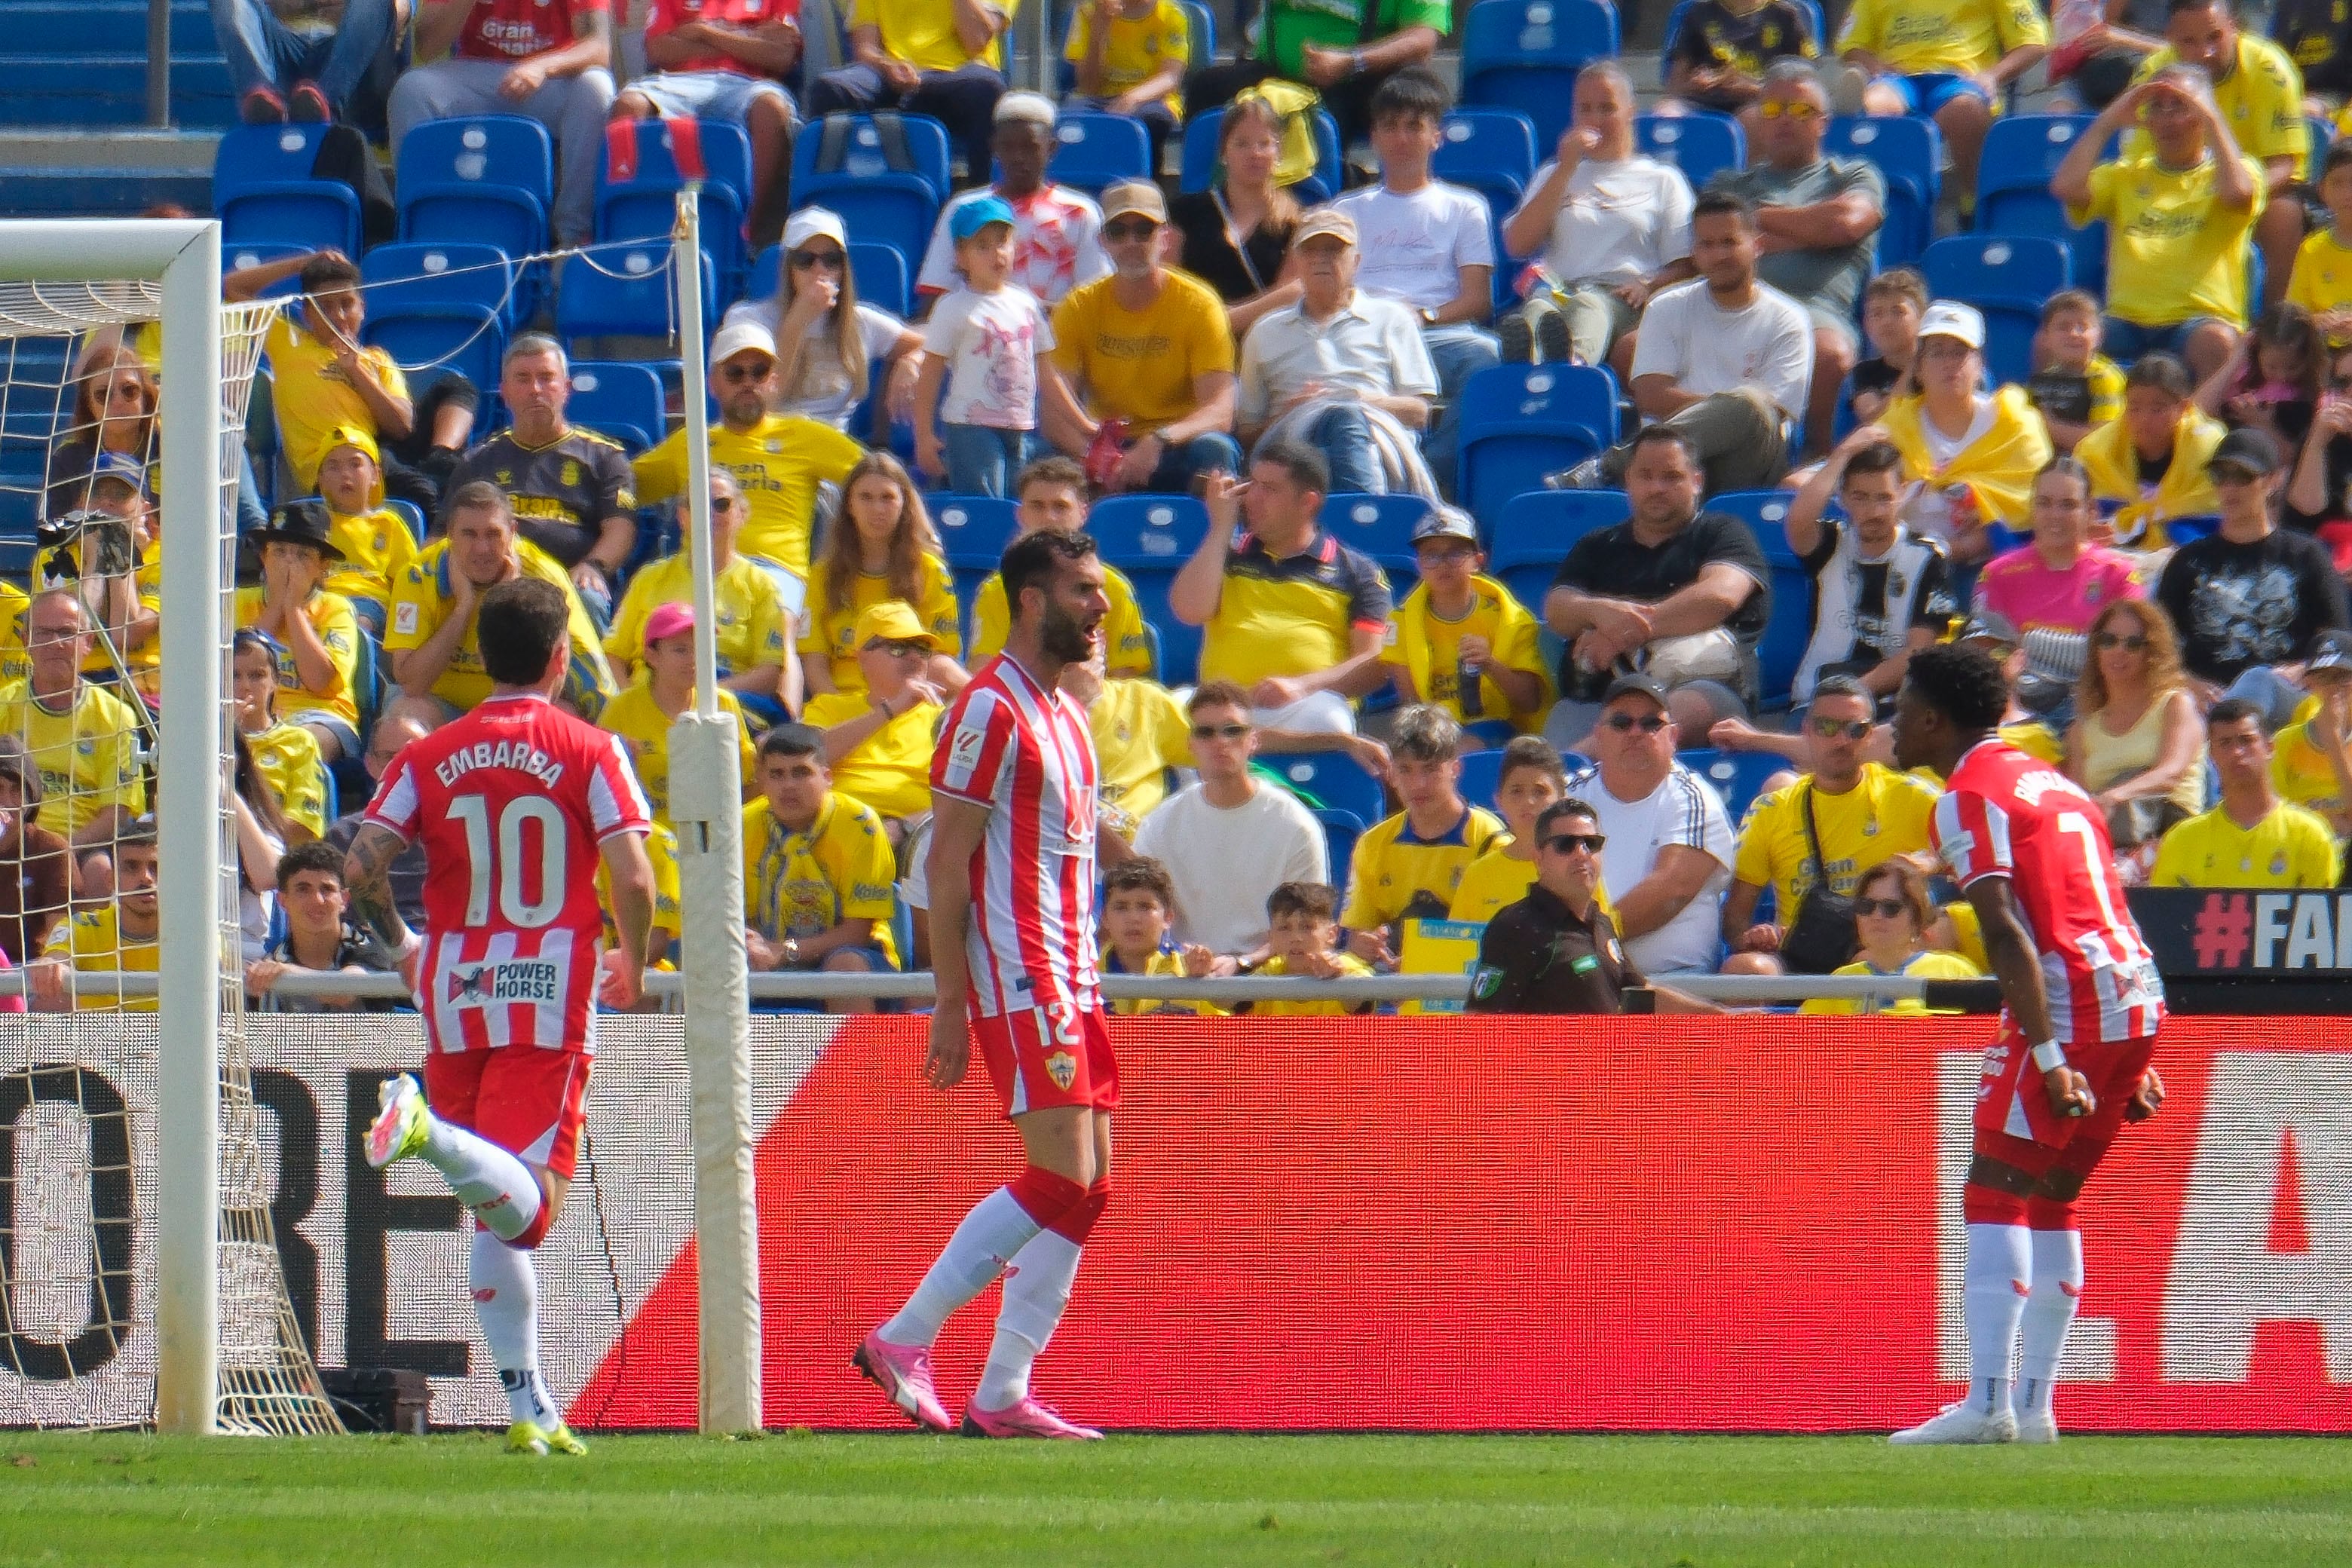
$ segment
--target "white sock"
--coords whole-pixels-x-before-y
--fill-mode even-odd
[[[529,1253],[506,1246],[488,1230],[476,1226],[468,1273],[478,1316],[509,1402],[511,1420],[532,1422],[551,1431],[563,1420],[541,1378],[538,1353],[536,1274]]]
[[[511,1240],[526,1232],[539,1215],[542,1200],[537,1176],[524,1161],[474,1132],[427,1113],[428,1137],[420,1155],[443,1174],[460,1201],[500,1240]]]
[[[2031,1234],[2032,1264],[2032,1290],[2022,1313],[2022,1348],[2020,1371],[2022,1409],[2046,1412],[2052,1405],[2053,1388],[2067,1335],[2077,1314],[2085,1271],[2080,1233],[2074,1230],[2033,1230]]]
[[[1006,1188],[999,1188],[971,1209],[908,1302],[877,1332],[890,1344],[929,1347],[935,1341],[948,1317],[983,1290],[1043,1229]]]
[[[1055,1231],[1042,1230],[1017,1254],[1007,1269],[996,1333],[972,1402],[982,1410],[1000,1411],[1027,1396],[1030,1368],[1045,1348],[1068,1303],[1083,1247]]]
[[[2025,1226],[1972,1223],[1967,1226],[1968,1250],[1964,1277],[1964,1317],[1969,1345],[1971,1376],[1969,1406],[1982,1413],[1996,1413],[2010,1406],[2011,1358],[2032,1269],[2030,1233]]]

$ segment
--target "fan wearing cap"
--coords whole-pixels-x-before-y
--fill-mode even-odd
[[[352,604],[325,585],[333,563],[343,557],[333,542],[328,504],[307,499],[277,508],[268,527],[248,536],[260,553],[262,584],[236,590],[233,609],[236,627],[256,631],[268,640],[275,669],[277,714],[310,732],[327,763],[361,754],[357,698],[360,633]],[[392,524],[405,535],[405,526],[394,519]]]
[[[371,635],[381,640],[387,624],[394,584],[399,581],[418,553],[418,542],[406,518],[374,500],[380,475],[379,448],[373,436],[357,426],[338,426],[329,431],[327,447],[319,466],[318,489],[328,515],[327,541],[333,550],[323,587],[344,597]]]
[[[947,695],[926,677],[928,662],[940,645],[911,605],[894,598],[871,606],[859,615],[855,630],[857,661],[865,679],[865,690],[830,692],[810,699],[803,722],[822,732],[825,762],[836,791],[872,808],[882,819],[894,851],[904,839],[908,820],[930,809],[929,770],[934,749],[934,729]]]
[[[721,416],[707,432],[710,464],[732,476],[742,511],[728,521],[731,544],[717,557],[724,568],[733,549],[741,549],[740,571],[764,573],[787,613],[797,616],[804,607],[812,535],[820,484],[840,485],[866,452],[857,442],[828,425],[801,416],[771,412],[777,361],[774,340],[765,329],[746,321],[725,326],[713,337],[708,383]],[[688,476],[686,434],[682,427],[632,462],[638,500],[656,504],[683,494]],[[687,557],[672,558],[682,574]]]
[[[2282,797],[2319,814],[2339,838],[2352,835],[2352,634],[2331,630],[2317,634],[2305,668],[2305,685],[2315,693],[2298,710],[2295,721],[2277,732],[2272,770],[2273,784]]]
[[[2220,784],[2220,804],[2173,826],[2163,836],[2148,881],[2153,888],[2280,889],[2334,889],[2341,874],[2341,855],[2329,826],[2315,813],[2282,798],[2273,784],[2273,741],[2259,710],[2247,700],[2223,700],[2206,717],[2206,742]],[[2329,648],[2327,654],[2343,668],[2340,649]]]
[[[855,275],[848,265],[846,231],[837,213],[811,205],[791,215],[784,227],[777,292],[771,298],[746,298],[728,309],[721,330],[746,323],[771,332],[777,364],[769,389],[770,407],[778,414],[801,416],[845,432],[855,406],[867,395],[870,362],[887,364],[887,393],[876,400],[876,437],[886,436],[888,419],[910,417],[912,390],[919,359],[920,337],[896,316],[858,300]]]
[[[1325,452],[1337,491],[1378,493],[1428,489],[1431,480],[1415,456],[1416,434],[1429,428],[1438,382],[1418,322],[1404,304],[1366,293],[1356,283],[1360,256],[1355,222],[1343,212],[1326,206],[1305,215],[1292,242],[1293,270],[1303,287],[1299,302],[1265,314],[1249,331],[1243,343],[1239,374],[1238,435],[1251,447],[1270,435],[1303,440]]]
[[[1008,278],[1050,310],[1076,287],[1107,275],[1111,268],[1101,244],[1102,209],[1083,191],[1049,181],[1046,171],[1056,144],[1055,131],[1057,112],[1052,101],[1034,92],[1007,93],[995,106],[991,141],[995,169],[992,183],[952,197],[940,214],[916,277],[917,292],[929,299],[956,289],[956,220],[967,205],[994,198],[1012,213],[1013,253]]]
[[[650,0],[644,25],[644,54],[654,73],[631,79],[614,101],[611,117],[616,121],[656,118],[713,121],[742,127],[751,145],[750,242],[755,248],[773,242],[780,225],[784,182],[780,177],[789,157],[795,107],[781,82],[799,67],[803,43],[795,15],[799,0]]]
[[[1421,583],[1405,597],[1389,626],[1381,657],[1402,702],[1433,704],[1493,744],[1519,730],[1538,729],[1551,691],[1538,644],[1539,628],[1533,616],[1502,584],[1482,574],[1486,560],[1472,519],[1456,508],[1436,506],[1414,529],[1412,541]]]
[[[673,601],[652,607],[638,626],[644,678],[626,686],[604,706],[597,720],[600,727],[622,737],[627,747],[656,824],[668,826],[669,775],[667,743],[670,726],[695,704],[695,613],[691,604]],[[743,785],[748,792],[752,780],[754,751],[736,694],[722,684],[716,692],[720,710],[736,720]]]
[[[1172,0],[1083,0],[1075,12],[1064,56],[1076,68],[1076,102],[1138,121],[1148,132],[1150,170],[1160,169],[1166,139],[1174,132],[1183,111],[1181,85],[1191,62],[1191,25],[1182,8]]]
[[[2221,522],[2215,533],[2180,546],[2167,563],[2154,595],[2180,631],[2182,660],[2201,704],[2210,705],[2226,694],[2252,700],[2273,729],[2285,725],[2305,699],[2298,660],[2320,630],[2352,626],[2345,584],[2326,545],[2306,534],[2277,527],[2272,509],[2284,465],[2278,446],[2266,433],[2244,428],[2230,433],[2216,447],[2210,468],[2221,500]]]
[[[840,113],[866,113],[887,108],[940,120],[961,149],[975,181],[988,165],[992,112],[1004,91],[1003,37],[1019,0],[850,0],[844,18],[853,63],[818,77],[806,89],[806,109],[812,121]]]
[[[961,285],[936,303],[924,332],[924,363],[918,380],[914,407],[919,467],[960,494],[1007,497],[1010,479],[1028,461],[1036,439],[1041,390],[1067,406],[1068,395],[1047,356],[1055,341],[1045,310],[1033,294],[1007,281],[1013,260],[1013,220],[1011,209],[992,195],[961,203],[949,216]]]
[[[101,627],[134,685],[152,704],[159,694],[162,560],[156,532],[158,515],[145,465],[122,453],[100,452],[89,476],[86,517],[112,518],[127,526],[136,564],[131,572],[101,572],[101,529],[84,527],[68,546],[36,555],[32,578],[35,590],[66,588],[79,595],[96,628]],[[84,668],[87,674],[110,681],[116,679],[118,665],[94,637]]]
[[[744,809],[743,832],[747,959],[753,972],[792,970],[858,973],[896,971],[899,963],[890,926],[896,911],[895,858],[882,820],[871,807],[834,789],[822,733],[805,723],[789,722],[773,727],[761,741],[757,765],[758,796]],[[829,1012],[871,1012],[875,1005],[861,997],[829,1000]]]
[[[323,837],[326,823],[321,757],[319,744],[311,731],[286,721],[276,710],[278,658],[282,650],[268,636],[247,627],[233,635],[231,671],[236,725],[257,772],[276,800],[286,832],[287,847]]]
[[[2022,385],[2006,384],[1990,395],[1983,392],[1985,325],[1981,313],[1966,304],[1937,300],[1922,317],[1912,378],[1918,391],[1895,397],[1879,418],[1888,440],[1902,453],[1908,474],[1926,482],[1907,510],[1906,521],[1925,535],[1944,542],[1955,563],[1982,563],[1991,552],[1984,524],[1996,521],[2021,531],[2028,527],[2032,483],[2055,454],[2045,423]]]
[[[714,463],[710,476],[710,521],[718,682],[722,690],[746,700],[762,722],[772,722],[797,710],[802,698],[801,667],[795,647],[793,613],[770,572],[737,552],[736,541],[748,507],[740,483],[726,468]],[[690,604],[694,592],[690,551],[646,564],[634,574],[604,645],[618,681],[631,683],[640,663],[649,664],[650,618],[664,608]]]
[[[1167,266],[1161,239],[1169,216],[1163,195],[1152,182],[1129,180],[1105,191],[1103,237],[1114,268],[1112,274],[1073,289],[1053,311],[1054,357],[1083,408],[1072,426],[1055,437],[1066,451],[1087,458],[1090,478],[1107,490],[1185,492],[1199,474],[1237,471],[1242,455],[1233,437],[1235,397],[1234,346],[1223,301],[1205,283]]]

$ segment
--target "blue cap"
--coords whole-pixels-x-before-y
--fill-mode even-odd
[[[142,497],[152,497],[146,465],[130,454],[102,449],[96,458],[89,471],[89,479],[112,479],[129,485]]]
[[[950,221],[951,238],[959,243],[971,237],[992,224],[1014,225],[1014,216],[1009,205],[999,197],[989,195],[965,203],[955,209]]]

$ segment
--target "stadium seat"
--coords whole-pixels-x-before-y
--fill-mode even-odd
[[[1314,810],[1313,814],[1323,828],[1326,841],[1328,868],[1331,885],[1344,892],[1348,883],[1353,849],[1368,825],[1350,811],[1328,808]]]
[[[1934,237],[1934,215],[1939,197],[1944,151],[1941,135],[1934,121],[1923,116],[1888,117],[1854,116],[1832,119],[1823,152],[1864,159],[1878,168],[1887,187],[1887,208],[1877,243],[1878,265],[1882,268],[1915,263]]]
[[[487,115],[430,121],[416,126],[402,142],[396,172],[400,237],[404,241],[461,242],[491,245],[516,258],[536,255],[550,244],[549,212],[553,197],[552,147],[547,130],[536,121],[520,115]]]
[[[1465,105],[1517,109],[1529,116],[1538,148],[1551,148],[1571,118],[1573,75],[1591,59],[1613,57],[1620,51],[1617,8],[1604,0],[1478,0],[1462,21],[1461,100]]]
[[[1631,513],[1626,496],[1618,490],[1537,490],[1511,498],[1492,527],[1488,573],[1505,584],[1517,600],[1541,619],[1543,600],[1568,550],[1587,532],[1625,521]]]
[[[1460,757],[1461,770],[1458,785],[1462,798],[1470,805],[1492,808],[1499,783],[1504,752],[1498,746],[1464,752]]]
[[[605,159],[600,165],[595,207],[595,234],[599,242],[667,239],[675,226],[677,193],[687,182],[673,150],[677,123],[658,118],[614,123],[634,132],[635,166],[629,178],[616,181],[610,163],[614,142],[608,138]],[[751,184],[751,154],[748,136],[739,125],[698,119],[695,124],[707,174],[700,187],[699,220],[702,247],[711,257],[719,284],[730,291],[740,285],[745,261],[742,236]]]
[[[1984,358],[1996,383],[2022,382],[2032,374],[2032,342],[2039,329],[2042,306],[2050,295],[2070,286],[2072,259],[2067,246],[2053,237],[2035,236],[1990,236],[1971,234],[1949,237],[1931,243],[1922,261],[1932,298],[1960,300],[1977,308],[1985,317],[1988,335]]]
[[[1744,132],[1738,121],[1728,116],[1702,111],[1682,116],[1646,114],[1635,118],[1636,144],[1643,153],[1680,169],[1694,190],[1702,189],[1717,171],[1743,169],[1748,159]]]
[[[310,255],[310,247],[275,242],[250,242],[246,244],[225,245],[222,264],[224,274]],[[288,298],[299,293],[300,287],[299,274],[289,274],[262,290],[260,298]]]
[[[1678,751],[1676,760],[1714,787],[1722,799],[1736,831],[1752,801],[1761,793],[1764,781],[1776,772],[1795,770],[1787,759],[1770,752],[1738,752],[1704,748]]]
[[[371,312],[361,326],[362,342],[387,352],[412,383],[423,384],[442,369],[463,374],[478,388],[497,385],[507,334],[504,320],[494,308],[478,304],[456,301],[439,304],[420,303],[396,311]]]
[[[1511,497],[1543,488],[1544,476],[1597,455],[1619,438],[1618,382],[1607,368],[1590,366],[1505,364],[1481,371],[1472,377],[1461,393],[1458,425],[1464,433],[1458,493],[1474,516],[1491,531]]]
[[[1380,781],[1343,751],[1272,754],[1260,758],[1263,763],[1297,790],[1319,801],[1322,807],[1351,814],[1368,827],[1388,816],[1385,794]]]
[[[2099,293],[2104,284],[2106,242],[2105,223],[2077,228],[2067,223],[2063,207],[2048,191],[2049,181],[2073,144],[2093,124],[2093,117],[2074,115],[2020,115],[1997,119],[1989,131],[1979,163],[1975,231],[1985,235],[2046,237],[2066,245],[2072,255],[2071,277],[2075,284]]]
[[[420,509],[413,502],[396,498],[388,498],[384,504],[407,524],[415,542],[422,546],[427,532],[426,522]]]
[[[1343,492],[1328,496],[1319,516],[1323,527],[1347,545],[1366,554],[1389,570],[1417,575],[1417,561],[1412,542],[1412,530],[1429,514],[1432,506],[1425,499],[1412,494],[1381,495]]]
[[[1440,143],[1431,163],[1434,176],[1483,193],[1494,212],[1507,216],[1517,205],[1540,162],[1532,121],[1514,109],[1457,109],[1446,117]]]
[[[1192,116],[1186,124],[1181,152],[1180,190],[1187,194],[1207,191],[1215,181],[1218,159],[1218,135],[1224,110],[1219,108]],[[1291,190],[1302,205],[1313,205],[1335,196],[1342,187],[1341,153],[1336,122],[1318,107],[1314,122],[1318,149],[1317,172]]]
[[[1198,69],[1213,60],[1217,50],[1217,33],[1214,14],[1202,0],[1180,0],[1180,8],[1186,16],[1190,30],[1190,46],[1189,68]]]
[[[1784,524],[1792,493],[1782,490],[1721,493],[1705,502],[1706,509],[1734,515],[1747,524],[1762,548],[1770,574],[1770,615],[1756,647],[1762,702],[1769,709],[1787,705],[1793,678],[1810,637],[1812,578],[1788,546]]]
[[[1200,500],[1186,495],[1133,494],[1107,497],[1096,502],[1087,518],[1087,530],[1097,541],[1103,560],[1124,570],[1175,571],[1199,548],[1210,527],[1207,510]]]
[[[894,171],[871,116],[832,117],[845,120],[846,148],[841,170],[820,174],[815,167],[824,139],[822,121],[804,127],[795,138],[792,185],[793,207],[822,206],[840,216],[846,230],[866,242],[886,245],[916,262],[928,247],[938,212],[949,191],[949,154],[945,127],[926,116],[900,116],[911,168]]]
[[[2315,187],[2320,175],[2325,154],[2337,138],[2333,121],[2323,116],[2306,116],[2308,143],[2308,171],[2310,183]]]
[[[634,363],[582,361],[572,364],[572,393],[565,410],[569,421],[622,442],[635,455],[658,444],[669,433],[667,403],[660,375],[647,365]]]
[[[564,260],[557,305],[557,331],[568,345],[582,338],[603,335],[625,335],[672,339],[675,334],[675,292],[670,274],[671,250],[666,246],[648,245],[625,247],[599,247],[593,255],[576,254]],[[718,299],[713,261],[707,250],[701,259],[708,328],[716,318]]]
[[[1694,0],[1677,0],[1667,19],[1660,49],[1660,80],[1663,85],[1670,76],[1676,44]],[[1795,0],[1798,7],[1808,14],[1812,41],[1818,50],[1826,41],[1824,19],[1819,0]]]
[[[235,127],[221,134],[213,170],[213,206],[221,222],[225,246],[272,242],[313,249],[331,247],[355,257],[361,252],[361,214],[357,194],[341,182],[314,177],[311,172],[325,127],[314,123]]]
[[[1097,195],[1108,185],[1124,180],[1150,178],[1150,139],[1141,122],[1126,116],[1085,110],[1065,109],[1053,128],[1056,145],[1048,165],[1049,179]]]
[[[374,247],[360,261],[370,314],[398,314],[450,306],[480,306],[495,311],[509,325],[514,320],[515,268],[506,253],[490,245],[452,241],[429,243],[398,242]]]

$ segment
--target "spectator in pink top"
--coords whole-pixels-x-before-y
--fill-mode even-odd
[[[2084,670],[2089,627],[2106,606],[2119,600],[2145,597],[2129,556],[2089,541],[2096,509],[2088,471],[2073,457],[2054,458],[2035,479],[2031,501],[2032,535],[2027,543],[1995,558],[1982,570],[1977,588],[1977,606],[2007,619],[2018,630],[2028,666],[2018,684],[2019,700],[2030,710],[2062,722],[2074,684]]]

